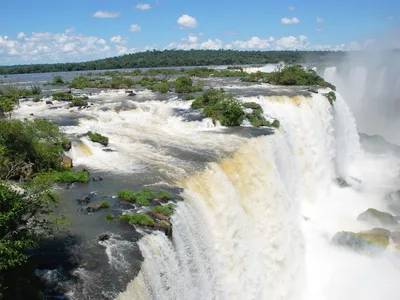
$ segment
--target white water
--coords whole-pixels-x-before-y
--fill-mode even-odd
[[[399,60],[398,56],[388,57],[374,57],[372,56],[367,58],[363,64],[355,64],[350,58],[340,67],[331,67],[326,69],[323,75],[326,80],[336,85],[338,90],[346,99],[357,121],[360,131],[372,135],[378,134],[384,137],[387,141],[400,145],[400,134],[397,132],[400,125],[400,120],[398,117],[398,112],[400,108],[400,87]]]
[[[399,161],[389,154],[378,156],[361,151],[354,120],[343,100],[339,95],[333,110],[324,96],[314,94],[312,98],[298,97],[254,97],[241,100],[257,102],[262,105],[266,115],[280,120],[282,127],[271,136],[255,138],[241,147],[231,158],[218,163],[210,163],[206,171],[180,181],[178,185],[185,188],[184,197],[186,202],[180,203],[172,219],[174,231],[172,243],[162,234],[153,234],[145,237],[138,243],[145,259],[139,274],[118,298],[122,300],[139,299],[225,299],[312,300],[397,299],[400,264],[397,254],[387,251],[379,257],[368,257],[332,246],[329,239],[338,231],[370,229],[369,225],[356,222],[357,215],[370,207],[387,210],[382,201],[385,193],[399,186]],[[361,183],[347,189],[339,188],[334,179],[338,175],[348,178],[357,177]]]

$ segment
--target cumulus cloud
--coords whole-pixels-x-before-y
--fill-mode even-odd
[[[319,24],[323,24],[324,23],[324,19],[323,19],[319,17],[317,17],[316,20]]]
[[[281,23],[286,25],[291,24],[296,24],[300,23],[300,21],[297,17],[289,18],[288,18],[285,17],[281,19]]]
[[[129,30],[132,32],[139,32],[141,31],[141,27],[140,26],[136,24],[133,24],[131,25]]]
[[[294,11],[296,8],[294,6],[290,6],[287,8],[291,11]]]
[[[18,39],[22,39],[26,36],[24,32],[20,32],[17,36]]]
[[[120,13],[118,12],[101,11],[96,11],[92,16],[95,18],[116,18],[120,16]]]
[[[117,44],[121,44],[125,43],[125,40],[119,35],[115,36],[110,37],[110,42]]]
[[[137,9],[142,10],[149,10],[151,9],[151,5],[149,4],[145,4],[139,3],[136,7]]]
[[[14,39],[4,36],[0,36],[0,61],[4,64],[39,63],[75,61],[91,60],[119,54],[116,47],[110,47],[107,43],[105,39],[94,36],[87,36],[79,34],[74,34],[70,29],[62,33],[40,32],[34,32],[30,34],[25,34],[21,33]],[[117,36],[112,39],[114,42],[118,42],[118,44],[123,45],[124,41],[122,38]]]
[[[180,16],[177,21],[177,24],[180,25],[181,28],[194,28],[198,26],[198,24],[197,20],[193,17],[185,14],[185,15]]]

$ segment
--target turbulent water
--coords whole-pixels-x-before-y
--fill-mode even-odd
[[[114,237],[103,245],[109,263],[127,283],[126,290],[118,294],[118,288],[93,284],[94,275],[88,279],[84,296],[76,292],[71,299],[109,299],[115,297],[121,300],[171,300],[182,299],[205,300],[218,299],[263,300],[355,300],[397,299],[400,264],[398,252],[389,250],[372,257],[363,255],[332,245],[331,238],[337,231],[348,230],[356,231],[371,229],[370,225],[356,221],[358,215],[370,207],[388,211],[384,201],[385,194],[400,187],[399,173],[400,165],[398,148],[364,135],[361,144],[353,116],[340,94],[332,107],[321,91],[310,95],[302,89],[278,89],[265,85],[245,85],[227,80],[213,82],[232,92],[244,102],[255,102],[261,105],[267,118],[280,120],[280,130],[257,130],[245,125],[239,129],[230,130],[214,124],[190,109],[190,104],[172,94],[160,100],[158,95],[141,90],[134,99],[127,97],[124,91],[95,94],[88,100],[94,104],[85,110],[68,109],[64,103],[56,101],[51,112],[45,104],[28,102],[22,104],[16,116],[27,117],[32,113],[37,117],[47,117],[63,125],[63,130],[75,139],[70,154],[78,165],[119,177],[113,187],[161,186],[182,188],[183,201],[179,203],[172,217],[173,235],[171,240],[161,233],[145,233],[137,244],[144,259],[136,275],[128,271],[137,265],[123,254],[137,243]],[[110,153],[83,137],[75,138],[88,130],[93,130],[110,137]],[[337,183],[337,176],[345,180],[352,186],[344,188]],[[91,274],[81,268],[74,271],[83,277]],[[97,290],[101,291],[100,296],[89,296]]]

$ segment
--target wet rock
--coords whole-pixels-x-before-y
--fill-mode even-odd
[[[78,200],[80,203],[81,204],[87,204],[89,203],[91,199],[90,195],[86,195],[82,197]]]
[[[127,95],[131,97],[136,96],[136,93],[131,93]]]
[[[115,152],[117,151],[109,148],[105,148],[103,149],[102,150],[102,151],[107,152]]]
[[[100,241],[106,241],[110,239],[110,235],[108,234],[101,234],[98,239]]]
[[[63,150],[68,151],[72,148],[72,143],[69,139],[68,141],[64,142],[62,145]]]
[[[163,221],[156,223],[154,227],[157,230],[159,230],[165,233],[168,237],[172,237],[172,224],[167,221]]]
[[[80,210],[87,213],[93,213],[97,211],[101,208],[101,205],[100,204],[96,204],[94,205],[85,207]]]
[[[126,90],[125,93],[130,94],[134,92],[131,90]]]
[[[336,233],[332,239],[332,243],[336,245],[348,248],[354,251],[370,254],[383,251],[388,247],[389,243],[389,238],[386,234],[382,234],[375,232],[361,232],[357,233],[353,232],[343,231]]]
[[[31,113],[30,116],[34,116],[34,113]]]
[[[341,187],[350,187],[350,183],[349,185],[343,178],[340,177],[336,178],[336,180],[337,184]]]
[[[29,179],[32,176],[33,172],[33,164],[31,163],[26,163],[21,167],[20,174],[20,180],[25,181]]]
[[[385,200],[387,204],[388,208],[397,214],[400,214],[400,190],[398,190],[388,194],[385,196]]]
[[[397,244],[400,244],[400,231],[395,231],[393,232],[392,232],[390,236],[393,242]]]
[[[71,158],[68,156],[62,156],[61,163],[61,168],[71,168],[73,167],[73,163],[72,158]]]
[[[95,182],[98,182],[104,180],[99,176],[95,176],[91,179]]]
[[[53,102],[51,101],[46,101],[46,104],[51,105],[53,105]]]
[[[369,209],[362,213],[358,216],[357,220],[365,222],[367,222],[381,226],[395,226],[399,224],[395,216],[391,215],[390,213],[384,212],[371,208],[369,208]]]
[[[158,213],[155,213],[154,216],[156,219],[163,220],[169,220],[169,217]]]

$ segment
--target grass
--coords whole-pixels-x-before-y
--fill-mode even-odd
[[[153,207],[151,211],[153,215],[154,214],[160,214],[166,216],[170,216],[172,214],[172,210],[166,206],[159,205],[154,207]]]
[[[34,97],[33,102],[40,102],[41,98],[40,99],[40,95],[38,95]]]
[[[144,214],[135,214],[133,215],[128,214],[117,217],[119,220],[134,225],[150,226],[154,226],[155,222],[154,222],[153,218],[148,215]]]
[[[118,192],[118,198],[123,199],[130,202],[134,202],[135,200],[135,194],[130,190],[126,189]]]
[[[70,102],[70,107],[85,107],[89,104],[85,101],[85,97],[79,97],[77,98],[73,98],[71,104]]]
[[[97,133],[90,131],[86,133],[87,134],[90,140],[93,142],[99,143],[103,145],[103,146],[107,146],[109,141],[109,138],[98,133]]]
[[[191,100],[195,99],[195,96],[190,94],[189,95],[185,95],[183,99],[189,101],[187,100]]]
[[[62,92],[56,92],[52,94],[52,96],[54,100],[65,101],[72,101],[74,98],[71,94]]]
[[[68,84],[68,82],[64,81],[62,76],[60,75],[54,75],[53,78],[53,80],[45,83],[44,85],[47,86],[64,86]]]
[[[55,179],[55,181],[59,182],[68,183],[80,182],[81,183],[88,183],[89,181],[89,173],[86,171],[82,171],[76,172],[71,169],[67,169],[54,173]]]
[[[112,222],[114,220],[114,216],[112,214],[108,214],[106,217],[106,221],[108,222]]]
[[[104,208],[105,209],[110,207],[110,203],[107,201],[105,201],[100,204],[100,208]]]
[[[172,197],[171,193],[170,193],[167,191],[161,191],[157,193],[157,198],[160,199],[164,200],[168,200],[172,199]]]

